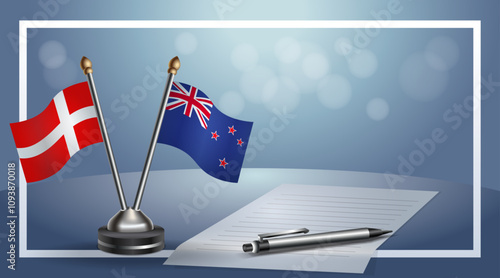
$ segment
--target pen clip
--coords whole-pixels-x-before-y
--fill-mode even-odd
[[[300,228],[302,229],[296,229],[283,231],[270,233],[260,234],[258,236],[259,241],[261,242],[266,238],[276,237],[281,236],[295,234],[299,233],[303,233],[305,234],[309,232],[309,230],[305,228]]]

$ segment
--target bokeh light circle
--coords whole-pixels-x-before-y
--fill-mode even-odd
[[[304,75],[310,79],[314,80],[318,80],[325,76],[329,72],[330,64],[326,56],[320,53],[311,53],[306,55],[303,60],[302,67]]]
[[[448,82],[448,75],[446,71],[437,70],[428,63],[426,59],[426,54],[423,52],[419,52],[411,55],[404,61],[401,67],[399,77],[400,84],[403,92],[413,99],[424,102],[433,100],[440,96],[444,91]]]
[[[344,76],[333,74],[329,75],[320,81],[317,88],[317,92],[318,98],[322,105],[330,109],[338,109],[343,107],[347,105],[351,99],[352,91],[350,83]]]
[[[283,110],[290,112],[297,108],[300,102],[300,96],[299,87],[294,80],[288,77],[280,76],[282,77],[275,77],[269,80],[265,85],[263,89],[262,101],[267,109],[272,112],[274,109]]]
[[[245,105],[245,101],[243,97],[240,93],[233,91],[228,91],[223,94],[220,98],[219,102],[217,106],[221,111],[229,116],[235,117],[239,115],[244,109]]]
[[[51,40],[46,42],[42,44],[39,50],[39,59],[41,63],[45,68],[50,69],[56,69],[62,66],[66,61],[67,57],[66,48],[60,42]]]
[[[43,70],[43,76],[48,85],[52,88],[59,91],[69,86],[73,85],[76,81],[77,77],[81,72],[80,67],[76,63],[69,59],[67,59],[65,63],[61,66],[57,68],[53,69],[47,68]]]
[[[374,53],[370,50],[366,49],[354,51],[351,54],[348,59],[349,67],[350,72],[355,76],[359,78],[368,78],[374,74],[378,67],[378,62],[377,58]]]
[[[193,34],[188,32],[185,32],[178,35],[175,40],[175,45],[176,49],[180,54],[184,54],[185,55],[191,54],[197,49],[197,45],[198,43],[197,39]]]
[[[380,121],[384,119],[388,116],[389,112],[389,105],[386,100],[385,100],[381,98],[374,98],[367,103],[366,110],[367,114],[371,119],[376,121]]]
[[[251,70],[243,73],[240,80],[240,88],[241,92],[246,99],[251,102],[256,103],[262,103],[263,89],[265,84],[271,79],[275,77],[275,73],[269,68],[261,65],[259,65]]]
[[[290,64],[294,62],[300,57],[301,51],[301,47],[298,41],[293,38],[290,37],[286,37],[281,39],[276,43],[274,48],[275,54],[279,61],[286,64]]]
[[[231,53],[231,61],[234,67],[239,70],[244,71],[249,71],[255,68],[257,64],[259,59],[259,55],[255,47],[247,43],[243,43],[235,47]]]
[[[438,70],[448,70],[455,66],[458,62],[460,53],[458,45],[454,40],[448,37],[442,36],[434,38],[426,45],[426,52],[434,54],[435,55],[427,55],[427,59],[434,57],[438,57],[440,58],[439,62],[431,62],[434,60],[430,59],[431,63],[429,64],[433,67]]]

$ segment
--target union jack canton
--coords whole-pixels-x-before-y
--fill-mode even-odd
[[[212,101],[207,97],[198,96],[199,90],[193,86],[188,85],[183,83],[174,82],[172,86],[169,98],[169,101],[166,108],[168,110],[172,110],[184,106],[184,115],[191,117],[193,111],[195,112],[202,126],[207,130],[207,122],[210,118],[211,112],[208,108],[213,106]]]

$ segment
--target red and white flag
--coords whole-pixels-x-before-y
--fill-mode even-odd
[[[36,116],[25,121],[10,124],[24,174],[27,182],[36,182],[47,178],[57,173],[76,152],[90,145],[102,142],[102,136],[99,127],[95,109],[87,82],[83,82],[71,86],[58,93],[52,100],[46,109]]]

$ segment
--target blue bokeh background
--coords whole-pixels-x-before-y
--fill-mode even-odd
[[[444,114],[456,104],[461,104],[472,92],[472,31],[467,29],[370,29],[135,29],[29,29],[33,34],[28,43],[28,118],[38,114],[58,91],[72,84],[86,80],[77,66],[82,55],[89,56],[94,63],[96,83],[120,170],[124,172],[141,171],[163,85],[152,72],[165,71],[170,58],[179,54],[183,67],[176,79],[193,84],[205,91],[222,111],[234,117],[255,122],[245,167],[331,169],[397,173],[402,160],[409,160],[412,152],[419,149],[414,140],[429,139],[434,128],[442,128],[447,140],[412,170],[401,173],[472,184],[472,117],[464,119],[456,130],[451,128],[457,119],[445,121]],[[129,13],[122,13],[110,3],[69,3],[53,7],[53,19],[190,19],[386,19],[430,19],[439,9],[424,9],[424,5],[402,0],[391,10],[392,2],[372,2],[361,7],[355,0],[348,3],[319,2],[312,5],[299,1],[287,6],[287,13],[269,13],[282,7],[277,3],[261,6],[243,1],[233,3],[232,9],[215,9],[216,3],[197,3],[198,9],[190,10],[189,17],[180,12],[193,4],[187,1],[172,6],[167,3],[146,4],[132,8],[122,8]],[[103,145],[95,145],[71,160],[55,179],[109,173]],[[498,131],[496,106],[499,100],[494,91],[483,104],[483,168],[498,164]],[[174,169],[197,168],[188,156],[173,148],[163,146],[157,150],[152,169]],[[482,75],[486,80],[490,74],[493,81],[498,74],[498,52],[494,51],[497,41],[482,44]],[[444,14],[439,19],[454,19],[463,11],[462,19],[478,19],[465,13],[475,11],[483,16],[483,40],[492,27],[488,23],[490,10],[464,2],[452,17]],[[3,43],[7,56],[5,61],[16,75],[17,53],[9,34],[17,32],[17,22],[9,22],[3,27],[7,36]],[[270,130],[274,108],[295,115],[283,130]],[[6,109],[1,110],[7,123],[17,121],[17,94],[7,94]],[[2,135],[7,160],[15,161],[17,156],[9,128]],[[18,9],[29,19],[41,15],[42,6],[33,4]],[[497,188],[498,174],[483,170],[483,187]],[[6,79],[5,91],[17,92],[17,77]],[[151,75],[155,88],[144,89],[143,78]]]
[[[351,170],[383,173],[387,171],[397,173],[401,157],[415,166],[415,171],[402,173],[472,184],[472,118],[459,117],[464,121],[456,131],[450,127],[459,122],[443,119],[443,113],[472,94],[472,31],[467,29],[381,29],[378,36],[370,38],[371,42],[364,48],[356,48],[359,30],[304,29],[300,30],[262,29],[131,29],[41,29],[28,46],[28,118],[41,112],[57,91],[85,79],[78,66],[81,55],[90,56],[94,65],[94,76],[119,167],[122,172],[140,171],[143,164],[165,81],[164,73],[169,59],[178,54],[183,65],[175,80],[193,84],[205,91],[222,111],[238,118],[255,122],[244,167],[255,168],[298,168]],[[109,173],[103,146],[94,146],[72,159],[55,178],[69,178],[78,176]],[[197,168],[190,157],[170,147],[158,147],[152,169],[180,169]],[[434,128],[442,128],[448,139],[424,156],[410,156],[418,147],[413,141],[429,139]],[[291,114],[289,122],[273,121],[275,109]],[[458,49],[459,53],[446,60],[449,45]],[[372,114],[367,113],[368,104],[375,98],[382,103],[375,103]],[[335,48],[341,39],[346,40],[346,50]],[[284,50],[276,51],[282,43]]]
[[[32,29],[28,44],[28,118],[40,113],[60,89],[85,80],[77,64],[83,54],[93,60],[95,72],[94,76],[120,171],[135,172],[142,168],[163,87],[161,81],[132,107],[122,100],[143,84],[143,79],[157,69],[164,72],[171,57],[180,55],[182,67],[176,80],[196,85],[210,96],[219,109],[234,117],[254,122],[252,154],[250,146],[244,168],[304,168],[397,173],[401,157],[406,160],[417,147],[414,141],[428,139],[435,128],[441,128],[448,137],[422,164],[414,169],[412,175],[472,184],[472,118],[465,118],[456,130],[442,116],[456,104],[461,104],[472,92],[472,31],[463,29],[383,29],[366,45],[356,44],[357,29],[304,30],[250,29],[246,30],[156,29],[115,30],[107,29]],[[271,20],[373,20],[394,1],[231,1],[116,1],[34,0],[10,2],[1,9],[1,33],[3,102],[0,112],[4,127],[0,138],[4,163],[18,159],[8,123],[18,121],[19,60],[16,39],[20,20]],[[481,20],[481,70],[484,80],[500,82],[499,2],[495,0],[421,1],[400,0],[398,12],[389,14],[393,20]],[[371,264],[369,275],[428,277],[452,277],[498,276],[498,241],[494,242],[483,242],[483,259],[423,259],[415,260],[387,259],[375,260],[377,269]],[[141,260],[132,265],[127,260],[65,260],[63,264],[58,260],[21,259],[25,267],[13,275],[31,275],[32,269],[58,276],[125,276],[125,271],[130,276],[164,270],[159,266],[164,260]],[[482,102],[482,187],[499,191],[500,125],[498,85],[483,86],[482,92],[490,96]],[[109,173],[104,147],[100,143],[80,152],[52,181]],[[198,168],[187,155],[171,147],[161,145],[157,150],[152,170]],[[295,117],[282,129],[272,131],[273,107],[282,111],[284,105]],[[211,269],[215,275],[249,277],[261,274],[282,276],[281,272]],[[171,268],[172,273],[195,276],[206,275],[206,268]],[[487,218],[482,220],[490,227],[498,227],[498,209]],[[0,230],[0,239],[3,247],[7,230]],[[495,230],[482,230],[492,238]],[[408,75],[412,68],[421,75]],[[420,91],[432,92],[424,95],[414,93]],[[127,116],[124,107],[130,107]]]

